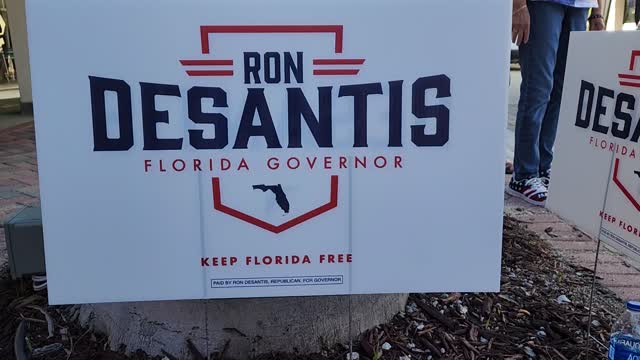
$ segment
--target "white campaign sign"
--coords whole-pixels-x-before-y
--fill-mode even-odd
[[[503,189],[503,137],[507,105],[510,0],[441,0],[206,0],[94,0],[28,1],[28,21],[49,292],[52,304],[121,301],[444,291],[499,291]],[[467,27],[482,18],[483,26]]]
[[[597,239],[599,231],[602,240],[640,260],[640,147],[638,141],[640,134],[640,34],[636,33],[572,33],[562,103],[548,207]]]

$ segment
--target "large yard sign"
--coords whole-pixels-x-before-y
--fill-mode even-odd
[[[510,1],[500,0],[196,0],[180,1],[158,0],[62,1],[32,0],[28,2],[29,35],[50,302],[59,303],[443,291],[499,291],[503,189],[503,137],[507,104]]]
[[[640,132],[640,34],[636,33],[572,33],[564,90],[549,202],[548,206],[563,217],[574,222],[580,228],[597,238],[599,232],[602,240],[636,258],[640,258],[640,148],[639,144]]]

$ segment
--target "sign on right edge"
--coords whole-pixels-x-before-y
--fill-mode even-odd
[[[636,33],[573,33],[571,38],[560,118],[548,207],[563,218],[573,222],[582,230],[597,238],[598,231],[602,240],[635,258],[640,260],[640,34]]]

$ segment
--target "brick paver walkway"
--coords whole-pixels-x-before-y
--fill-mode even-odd
[[[39,203],[39,193],[37,167],[35,148],[35,139],[33,123],[27,123],[6,129],[0,129],[0,266],[7,262],[7,255],[3,225],[9,215],[26,206]]]
[[[505,213],[515,218],[552,245],[552,247],[573,264],[583,268],[587,271],[593,270],[597,246],[596,242],[578,229],[568,224],[561,219],[544,208],[536,207],[505,193]],[[635,299],[640,299],[640,271],[635,263],[623,255],[608,247],[602,243],[599,259],[597,273],[600,282],[611,290],[624,300]]]
[[[0,228],[8,215],[27,205],[38,204],[39,195],[33,124],[29,123],[6,129],[0,130]],[[592,270],[595,257],[596,243],[586,235],[564,222],[559,218],[545,209],[532,206],[518,199],[505,194],[505,212],[525,224],[528,228],[537,233],[574,264]],[[601,282],[624,299],[640,299],[640,272],[631,261],[609,249],[603,247],[599,263],[598,276],[602,278]],[[0,265],[7,261],[3,229],[0,229]]]

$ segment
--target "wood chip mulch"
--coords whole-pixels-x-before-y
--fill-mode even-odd
[[[572,265],[554,253],[545,242],[512,219],[505,218],[503,246],[502,285],[500,294],[412,294],[404,311],[389,322],[368,330],[352,343],[352,351],[362,360],[396,359],[403,360],[465,359],[606,359],[608,338],[612,324],[623,310],[623,302],[602,285],[596,285],[591,323],[593,339],[588,340],[589,315],[588,302],[593,274],[591,270]],[[162,359],[162,356],[151,358],[140,352],[128,355],[109,350],[107,336],[79,327],[73,307],[47,307],[46,293],[35,293],[27,283],[10,281],[6,270],[0,273],[0,359],[16,359],[15,344],[33,359],[124,360]],[[259,360],[299,360],[348,359],[349,349],[347,344],[339,344],[318,354],[270,354],[259,356]],[[227,359],[220,353],[212,355],[209,359]],[[194,351],[193,358],[206,358]]]
[[[594,338],[589,342],[587,335],[589,320],[588,305],[593,273],[590,269],[574,266],[559,256],[542,240],[513,219],[504,218],[502,283],[500,294],[412,294],[405,311],[391,321],[368,331],[355,341],[352,349],[361,360],[394,359],[406,360],[427,359],[607,359],[607,345],[611,327],[624,308],[624,303],[606,288],[596,283],[591,330]],[[323,353],[325,359],[348,359],[349,350],[346,344]],[[260,360],[283,359],[305,359],[309,357],[275,354],[264,357]]]

